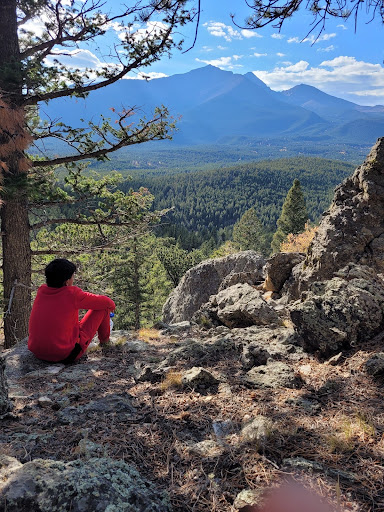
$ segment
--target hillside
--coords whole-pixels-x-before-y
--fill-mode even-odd
[[[255,207],[261,221],[267,228],[274,230],[285,197],[295,178],[300,179],[305,195],[309,214],[312,221],[317,221],[322,213],[328,207],[335,187],[353,171],[353,167],[345,163],[327,160],[301,157],[249,163],[210,171],[197,171],[190,173],[172,174],[171,178],[167,175],[145,177],[145,172],[126,185],[135,188],[142,186],[147,187],[155,197],[154,208],[159,209],[174,207],[173,211],[168,217],[169,222],[178,226],[182,226],[189,231],[216,230],[232,226],[248,208]]]

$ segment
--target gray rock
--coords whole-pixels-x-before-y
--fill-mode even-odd
[[[380,137],[363,164],[355,170],[354,174],[336,188],[333,201],[328,211],[324,213],[318,229],[309,249],[304,263],[295,268],[295,282],[290,291],[291,298],[299,298],[302,291],[308,289],[313,282],[331,279],[336,272],[346,266],[350,262],[371,267],[374,272],[382,273],[384,268],[384,139]]]
[[[216,420],[212,422],[212,427],[215,434],[218,439],[224,438],[225,437],[232,433],[234,433],[235,429],[233,422],[230,420]]]
[[[384,354],[383,352],[381,353],[377,353],[375,354],[366,361],[365,365],[367,373],[372,376],[378,378],[376,377],[383,378],[384,376]]]
[[[58,417],[61,423],[66,424],[79,424],[82,420],[82,415],[91,413],[98,414],[105,414],[116,417],[120,421],[131,419],[137,412],[131,401],[131,396],[127,394],[125,395],[111,394],[94,401],[92,401],[85,405],[65,407],[58,412]]]
[[[260,506],[262,502],[263,489],[244,489],[237,495],[234,501],[233,505],[235,509],[241,509],[247,506]]]
[[[72,382],[76,383],[86,379],[93,376],[93,371],[97,370],[97,365],[93,364],[87,362],[87,364],[77,364],[66,366],[60,375],[60,380],[67,382]]]
[[[182,378],[182,382],[183,386],[187,387],[198,388],[209,388],[216,385],[220,382],[210,372],[201,367],[194,367],[189,370],[183,373]]]
[[[312,284],[311,291],[303,293],[303,301],[298,301],[290,306],[291,319],[304,344],[304,348],[309,351],[316,352],[321,356],[326,357],[369,339],[382,330],[384,323],[384,283],[373,270],[365,266],[351,264],[336,273],[336,277],[328,281]]]
[[[280,292],[284,285],[291,275],[292,271],[292,268],[300,263],[305,259],[305,254],[294,252],[288,253],[282,252],[273,255],[272,257],[268,259],[264,269],[265,277],[263,288],[265,291]]]
[[[269,359],[298,359],[302,354],[302,350],[298,345],[299,340],[297,335],[293,329],[281,327],[273,329],[261,327],[257,328],[249,328],[248,331],[238,329],[235,335],[243,340],[244,346],[241,360],[244,368],[249,369],[255,366],[265,365]]]
[[[262,280],[262,271],[265,261],[262,256],[253,251],[244,251],[221,258],[207,260],[187,271],[176,288],[171,294],[163,308],[163,321],[167,323],[175,323],[191,319],[196,311],[205,303],[209,300],[210,296],[217,293],[222,282],[229,274],[243,272],[252,272]]]
[[[52,399],[47,396],[40,396],[38,399],[38,405],[42,408],[48,408],[52,407],[53,403]]]
[[[302,383],[301,379],[297,376],[291,367],[285,363],[281,362],[270,362],[266,365],[252,368],[246,375],[245,380],[247,383],[253,387],[262,388],[297,388],[301,387]]]
[[[187,332],[191,329],[192,325],[190,321],[181,321],[183,322],[174,323],[170,324],[168,328],[173,332],[178,332],[176,333],[183,332]]]
[[[44,375],[49,375],[53,373],[53,368],[58,367],[59,371],[65,366],[59,363],[55,364],[42,361],[36,358],[28,349],[26,340],[23,340],[10,349],[4,351],[3,356],[5,357],[6,365],[6,374],[9,381],[14,381],[29,374],[37,376]]]
[[[145,382],[158,383],[163,379],[164,375],[164,371],[153,369],[152,367],[148,366],[144,366],[143,368],[139,368],[134,378],[136,382]]]
[[[89,459],[95,457],[99,457],[104,455],[106,450],[105,450],[103,446],[97,443],[95,443],[86,438],[84,438],[79,441],[78,445],[79,453],[87,459]]]
[[[252,343],[244,347],[241,359],[244,369],[248,370],[256,366],[266,365],[268,360],[271,356],[271,354],[257,342],[256,343]]]
[[[217,316],[220,321],[228,327],[244,327],[252,325],[267,325],[281,323],[277,314],[267,303],[262,297],[262,293],[251,286],[247,284],[237,284],[218,293],[215,298],[215,302],[217,305]]]
[[[248,272],[232,272],[227,276],[223,280],[220,285],[218,290],[219,292],[229,287],[233,286],[237,284],[246,284],[253,285],[260,284],[260,271],[257,267],[254,271]]]
[[[358,475],[352,473],[337,469],[330,468],[321,463],[309,460],[302,457],[296,457],[294,458],[287,458],[282,461],[284,467],[290,467],[297,470],[301,470],[313,473],[315,472],[319,472],[323,474],[326,474],[334,478],[341,479],[345,480],[351,483],[356,483],[359,479]]]
[[[22,466],[22,464],[15,458],[4,455],[0,455],[0,484],[6,480],[11,474]]]
[[[38,512],[42,511],[57,512],[62,512],[71,510],[75,512],[116,512],[120,511],[131,512],[170,512],[171,508],[167,496],[155,488],[153,484],[143,478],[135,469],[123,462],[105,458],[93,458],[88,461],[77,460],[66,463],[58,461],[38,459],[33,460],[14,470],[6,481],[0,481],[0,509],[9,512]]]
[[[273,430],[273,425],[272,421],[268,418],[262,415],[258,415],[245,425],[243,427],[241,431],[241,437],[244,442],[250,443],[254,443],[258,445],[263,445],[268,438],[271,434]]]
[[[158,370],[164,370],[164,367],[174,366],[178,361],[188,361],[188,363],[197,365],[208,359],[221,357],[221,354],[233,350],[237,350],[237,344],[231,339],[221,336],[217,339],[202,341],[191,339],[185,341],[178,347],[170,352],[165,360],[158,365]]]
[[[205,458],[217,457],[223,454],[224,450],[224,446],[213,440],[205,440],[200,442],[191,444],[188,447],[190,452]]]

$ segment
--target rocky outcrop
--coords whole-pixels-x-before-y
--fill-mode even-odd
[[[254,325],[278,325],[282,323],[278,314],[263,297],[262,292],[247,284],[237,284],[219,292],[217,295],[211,296],[209,301],[201,306],[201,307],[195,314],[193,318],[195,322],[203,327],[211,327],[220,325],[224,325],[230,328],[238,327],[236,328],[246,327]]]
[[[301,337],[305,350],[318,352],[320,356],[329,356],[349,347],[370,339],[384,327],[384,284],[382,279],[378,277],[374,270],[366,266],[351,264],[338,272],[332,280],[313,283],[310,291],[303,293],[303,300],[295,302],[290,308],[292,321]]]
[[[228,256],[204,261],[191,269],[186,273],[168,299],[163,308],[163,321],[172,324],[183,321],[190,320],[195,312],[205,303],[209,300],[210,296],[217,293],[224,279],[229,283],[233,284],[233,279],[238,283],[243,279],[245,283],[251,281],[255,283],[263,280],[263,268],[265,261],[261,255],[253,251],[244,251]]]
[[[238,330],[237,336],[243,340],[243,350],[241,359],[244,369],[248,370],[256,366],[266,365],[269,360],[278,360],[283,358],[288,359],[299,359],[302,355],[302,349],[298,346],[299,338],[293,329],[282,327],[277,327],[273,329],[262,327],[258,328],[254,327],[252,329],[248,329],[248,333],[243,330]]]
[[[245,376],[245,381],[249,386],[257,388],[273,388],[271,389],[280,388],[299,388],[302,384],[301,378],[295,374],[294,370],[286,363],[274,361],[265,365],[252,368]]]
[[[294,268],[295,282],[289,293],[292,298],[299,298],[302,291],[308,289],[312,282],[332,279],[334,273],[351,263],[367,265],[380,274],[384,271],[384,139],[380,137],[363,164],[357,168],[353,175],[337,187],[333,201],[329,209],[323,216],[317,232],[311,245],[304,263]]]
[[[220,292],[215,296],[213,305],[217,307],[217,317],[221,323],[231,328],[236,327],[244,327],[254,325],[262,325],[279,324],[280,322],[277,314],[262,297],[262,293],[248,284],[237,284]]]
[[[294,267],[303,261],[305,257],[303,253],[291,252],[283,252],[272,255],[268,260],[265,266],[264,272],[266,277],[263,286],[264,291],[280,292],[284,285],[291,275],[292,269]]]
[[[101,511],[152,512],[171,512],[171,507],[165,494],[159,491],[148,481],[144,479],[135,469],[123,462],[105,458],[92,458],[85,462],[80,460],[65,463],[60,461],[36,459],[23,465],[18,464],[18,460],[9,458],[7,467],[9,471],[5,473],[8,478],[0,480],[0,509],[9,512],[38,512],[42,511],[59,512],[72,510],[78,512]]]

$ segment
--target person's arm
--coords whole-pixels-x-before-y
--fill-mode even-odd
[[[78,287],[73,287],[74,289],[76,288],[75,295],[75,303],[77,309],[83,309],[102,310],[107,309],[113,311],[115,308],[115,304],[113,300],[108,297],[104,295],[98,295],[87,292],[85,292]]]

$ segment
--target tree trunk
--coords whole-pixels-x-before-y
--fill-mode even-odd
[[[24,151],[30,142],[26,133],[25,115],[21,106],[22,98],[22,76],[17,28],[17,21],[16,0],[0,0],[0,89],[2,104],[2,124],[6,127],[2,131],[0,122],[0,160],[3,184],[1,214],[2,245],[3,255],[4,316],[5,348],[9,347],[19,340],[27,336],[30,306],[31,256],[29,231],[26,171]]]
[[[135,330],[139,330],[141,325],[141,293],[139,279],[140,279],[139,274],[139,264],[138,260],[139,256],[138,253],[139,249],[138,247],[138,243],[136,239],[134,239],[133,250],[134,251],[133,270],[134,301],[135,305]]]
[[[5,414],[11,410],[11,404],[8,398],[8,388],[5,373],[5,362],[4,358],[0,357],[0,417]]]
[[[4,296],[4,325],[5,347],[8,348],[28,335],[28,324],[31,300],[31,258],[27,199],[16,195],[5,199],[1,212],[1,223],[3,235],[3,274]]]

